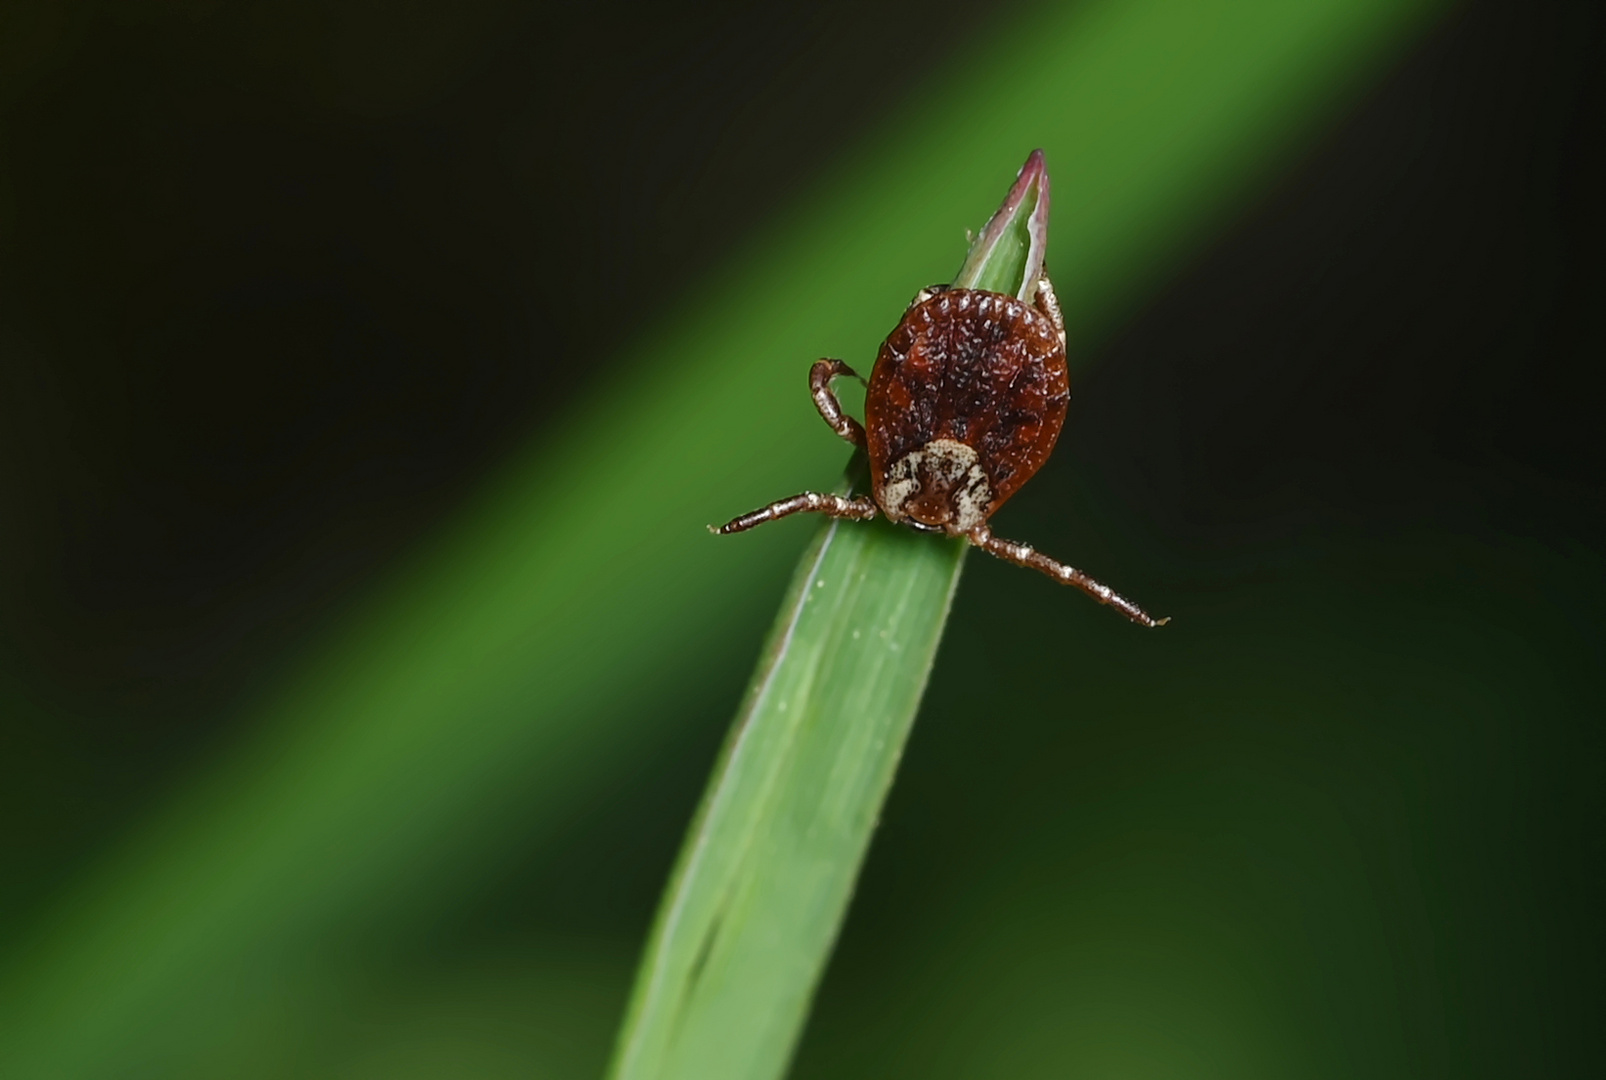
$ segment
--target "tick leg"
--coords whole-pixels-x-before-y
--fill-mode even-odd
[[[862,449],[866,448],[866,439],[864,429],[858,421],[845,414],[831,388],[832,379],[839,376],[859,377],[848,365],[837,359],[820,359],[812,367],[810,373],[810,387],[815,404],[822,417],[839,436]]]
[[[747,530],[782,517],[805,512],[821,513],[828,516],[858,520],[869,520],[877,515],[877,506],[868,495],[852,498],[831,494],[804,492],[742,515],[719,527],[709,526],[709,531],[717,535],[726,535]]]
[[[1060,583],[1076,587],[1100,603],[1114,607],[1133,622],[1151,628],[1166,624],[1170,618],[1154,619],[1137,605],[1084,573],[1040,553],[1027,545],[994,537],[984,524],[971,531],[967,536],[974,545],[1001,559],[1041,571]]]
[[[1045,269],[1044,273],[1039,278],[1036,297],[1036,305],[1051,321],[1057,330],[1062,348],[1066,347],[1066,334],[1062,312],[1053,287]]]

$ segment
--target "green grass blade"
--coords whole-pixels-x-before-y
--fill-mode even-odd
[[[617,1077],[771,1077],[783,1070],[831,944],[929,671],[960,571],[962,543],[904,533],[887,525],[830,522],[806,551],[668,892],[638,982],[613,1075]]]
[[[661,905],[620,1041],[613,1074],[619,1080],[778,1077],[786,1067],[839,927],[932,666],[968,545],[961,540],[924,536],[886,524],[827,520],[799,563]],[[964,263],[955,284],[982,285],[1029,299],[1034,293],[1046,243],[1048,176],[1035,152]]]

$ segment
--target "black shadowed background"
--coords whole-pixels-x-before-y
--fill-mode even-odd
[[[1606,353],[1602,330],[1603,20],[1590,4],[1471,3],[1437,14],[1380,59],[1246,198],[1072,348],[1074,401],[1056,457],[998,519],[999,531],[1075,562],[1177,621],[1158,644],[1021,571],[972,557],[917,730],[799,1059],[797,1075],[1588,1075],[1599,1069],[1601,825],[1602,464],[1594,370]],[[117,921],[95,884],[163,862],[144,826],[259,753],[265,706],[475,507],[489,484],[630,376],[617,362],[719,280],[775,274],[752,242],[788,206],[831,207],[830,190],[995,26],[1027,26],[1039,10],[1021,2],[618,5],[589,12],[515,3],[89,3],[7,5],[0,18],[0,957],[7,1025],[27,1026],[35,983],[51,983],[50,1040],[75,1040],[73,993],[96,1013],[94,980],[49,976],[55,938]],[[600,1071],[655,899],[804,528],[772,538],[773,566],[699,669],[670,685],[643,749],[559,795],[541,828],[510,820],[428,900],[352,899],[361,940],[317,993],[255,990],[248,956],[203,1036],[164,1012],[169,1037],[87,1026],[98,1051],[64,1056],[60,1075],[587,1076]],[[403,811],[386,835],[431,837],[431,819]],[[748,507],[746,489],[694,513],[709,520]],[[1029,146],[991,166],[1000,191]]]

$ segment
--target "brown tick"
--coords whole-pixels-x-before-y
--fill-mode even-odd
[[[988,519],[1046,462],[1063,426],[1069,398],[1064,321],[1047,274],[1039,276],[1031,304],[1009,295],[977,289],[934,286],[918,293],[877,355],[868,385],[864,426],[844,413],[830,385],[836,376],[859,376],[841,360],[821,359],[811,367],[810,386],[817,411],[837,434],[868,454],[871,494],[854,497],[805,492],[749,512],[712,531],[730,535],[800,511],[865,521],[881,514],[918,530],[960,537],[995,556],[1043,572],[1148,627],[1165,624],[1090,576],[1021,544],[993,536]],[[1039,212],[1046,222],[1047,177],[1038,151],[1029,160],[1005,207],[988,226],[991,234],[1032,183],[1041,185]]]
[[[869,454],[871,495],[854,497],[804,492],[747,513],[712,531],[730,535],[800,511],[865,521],[882,512],[891,520],[924,531],[960,536],[995,556],[1043,572],[1148,627],[1165,624],[1090,576],[1021,544],[993,536],[986,522],[1048,459],[1063,426],[1070,394],[1063,322],[1047,276],[1040,279],[1035,307],[998,292],[938,287],[921,290],[881,348],[868,383],[864,426],[844,413],[830,385],[836,376],[859,377],[844,361],[822,358],[811,367],[810,388],[820,415],[837,434]]]

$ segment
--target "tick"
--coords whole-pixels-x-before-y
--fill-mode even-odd
[[[712,531],[720,535],[740,532],[794,513],[807,512],[864,521],[881,512],[890,520],[919,530],[961,537],[994,556],[1041,572],[1114,608],[1134,622],[1153,628],[1169,620],[1152,618],[1136,604],[1082,572],[1019,543],[993,536],[987,521],[1047,460],[1063,426],[1070,394],[1064,324],[1051,282],[1043,275],[1031,305],[1007,294],[935,285],[918,293],[878,353],[868,384],[863,425],[844,412],[831,387],[835,377],[859,377],[840,359],[820,359],[811,368],[809,382],[815,406],[833,431],[868,454],[872,491],[854,498],[806,491],[745,514]]]

